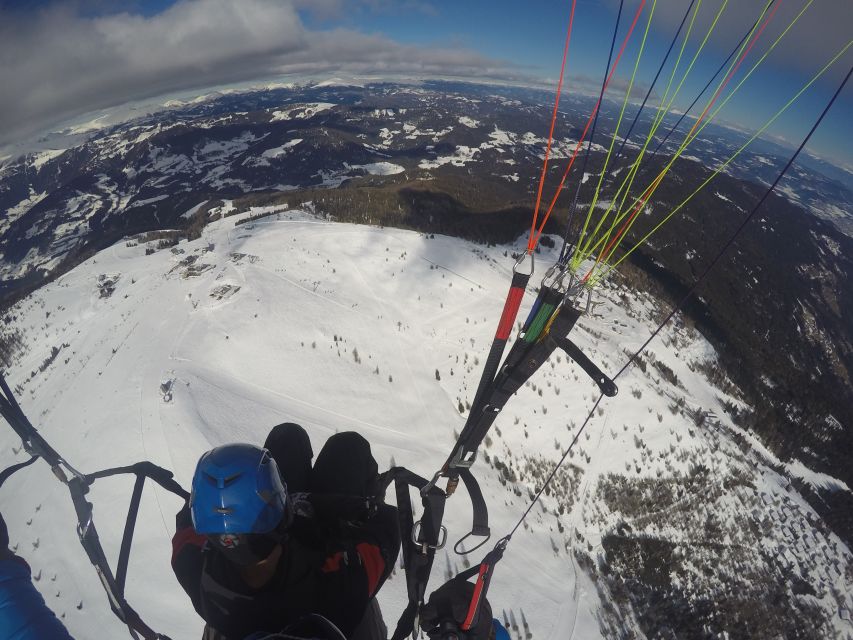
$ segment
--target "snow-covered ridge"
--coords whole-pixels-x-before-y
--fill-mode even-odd
[[[376,163],[372,163],[360,165],[354,165],[344,164],[351,169],[361,169],[372,175],[393,175],[401,173],[406,169],[398,164],[387,162],[378,162]]]
[[[295,105],[291,105],[286,108],[278,109],[272,111],[271,121],[284,121],[292,119],[306,119],[328,110],[336,106],[334,103],[327,103],[321,102],[319,103],[310,103]]]

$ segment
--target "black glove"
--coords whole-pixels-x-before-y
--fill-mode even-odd
[[[421,611],[420,620],[421,627],[431,640],[489,640],[492,636],[492,616],[491,607],[486,599],[481,603],[478,617],[466,632],[461,628],[468,614],[474,593],[475,584],[456,578],[449,581],[433,592]]]

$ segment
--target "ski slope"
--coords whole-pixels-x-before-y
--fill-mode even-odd
[[[367,437],[382,471],[394,462],[427,477],[440,467],[465,419],[458,406],[472,399],[509,283],[513,261],[507,254],[524,246],[488,248],[452,238],[331,222],[293,210],[235,226],[258,210],[209,223],[200,239],[147,255],[145,243],[120,241],[18,304],[11,312],[28,345],[7,377],[31,420],[68,463],[85,472],[148,460],[174,471],[177,480],[187,488],[199,455],[211,448],[234,440],[261,443],[272,425],[297,421],[308,430],[316,454],[330,434],[353,429]],[[738,401],[712,386],[692,364],[715,360],[712,348],[687,326],[668,327],[649,350],[678,376],[680,387],[633,368],[619,380],[621,394],[596,413],[570,460],[574,480],[570,496],[546,497],[516,534],[496,572],[489,596],[496,614],[523,612],[534,638],[598,638],[601,601],[595,584],[576,564],[570,548],[599,549],[601,534],[613,522],[591,518],[597,479],[608,473],[624,473],[638,462],[637,427],[642,424],[643,452],[664,452],[676,445],[684,450],[701,448],[707,436],[667,410],[676,396],[723,417],[722,401]],[[0,491],[0,504],[16,551],[30,562],[44,598],[78,640],[124,637],[126,630],[110,612],[103,589],[76,538],[73,508],[64,488],[41,462],[14,475]],[[594,384],[563,356],[548,363],[509,404],[483,450],[519,470],[520,483],[501,483],[500,472],[481,459],[474,467],[489,505],[494,540],[509,531],[525,508],[535,481],[521,473],[525,464],[546,465],[558,458],[599,395]],[[143,497],[129,569],[127,599],[149,625],[175,640],[199,638],[203,625],[171,572],[169,562],[178,498],[151,486]],[[602,290],[600,306],[581,320],[572,337],[605,371],[613,374],[654,328],[655,301],[614,287]],[[111,561],[117,558],[132,478],[98,480],[90,494],[101,539]],[[436,556],[432,587],[466,565],[450,548],[470,527],[470,507],[462,491],[447,504],[448,547]],[[405,580],[398,570],[378,596],[390,627],[405,606]],[[11,429],[0,429],[0,465],[25,459]],[[541,274],[557,256],[547,249],[535,257]],[[534,298],[532,288],[521,309],[522,320]],[[653,476],[663,463],[636,472]],[[767,492],[786,491],[769,479]],[[555,512],[562,501],[570,506],[562,516]]]

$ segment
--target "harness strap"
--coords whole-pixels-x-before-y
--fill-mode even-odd
[[[12,475],[19,470],[28,466],[32,464],[40,457],[34,454],[30,459],[24,462],[20,463],[14,464],[4,470],[0,474],[0,486]]]
[[[138,512],[144,480],[149,477],[166,489],[186,499],[190,496],[173,478],[171,472],[146,461],[129,466],[104,470],[87,475],[80,474],[64,460],[35,429],[22,411],[2,374],[0,374],[0,413],[21,439],[25,448],[32,456],[29,461],[12,466],[0,473],[0,485],[13,473],[41,457],[49,464],[55,476],[68,487],[78,521],[77,530],[79,539],[107,594],[112,611],[127,626],[132,637],[147,640],[167,640],[166,636],[157,633],[147,625],[125,599],[124,590],[133,532]],[[86,500],[89,486],[98,478],[129,473],[135,474],[137,479],[130,505],[119,557],[116,576],[111,570],[100,541],[93,519],[93,505]],[[69,479],[66,474],[66,470],[72,475]]]
[[[189,500],[190,494],[181,485],[174,480],[172,472],[157,465],[149,461],[142,461],[131,465],[121,467],[117,467],[95,472],[84,476],[84,480],[87,487],[92,484],[95,480],[116,475],[129,474],[137,475],[137,477],[148,478],[154,481],[163,488],[180,497],[185,500]]]
[[[459,469],[459,474],[462,479],[472,503],[472,531],[466,535],[485,536],[489,537],[490,533],[488,522],[488,513],[486,503],[478,483],[469,468]]]
[[[612,379],[607,376],[582,352],[580,348],[567,337],[561,338],[555,338],[560,348],[587,373],[599,387],[600,391],[605,395],[609,397],[615,396],[618,392],[618,388]]]
[[[472,406],[472,411],[469,416],[478,408],[484,395],[493,381],[498,370],[503,353],[513,327],[528,282],[532,274],[528,274],[514,271],[510,287],[492,345],[490,349]]]
[[[423,604],[426,591],[436,550],[444,545],[446,534],[442,526],[446,494],[427,480],[403,467],[395,467],[380,475],[380,488],[384,491],[393,480],[395,486],[405,574],[409,601],[399,620],[391,640],[400,640],[413,633],[419,612]],[[424,511],[419,523],[415,524],[410,493],[412,487],[419,491]]]
[[[78,520],[78,534],[81,544],[94,567],[108,596],[110,606],[113,612],[121,621],[127,625],[133,638],[138,638],[137,633],[147,640],[153,640],[161,637],[143,622],[136,612],[125,599],[123,593],[111,571],[92,518],[92,504],[85,499],[87,488],[80,479],[75,477],[68,481],[68,486]]]
[[[52,468],[64,463],[63,459],[44,439],[32,425],[24,414],[7,384],[4,376],[0,372],[0,389],[4,393],[0,397],[0,413],[7,422],[21,439],[27,452],[32,455],[39,456],[45,459]]]
[[[531,344],[525,343],[523,339],[517,339],[507,357],[507,362],[501,370],[484,400],[481,411],[468,423],[455,444],[444,470],[453,475],[457,475],[460,468],[471,467],[477,450],[500,412],[512,396],[542,365],[559,345],[552,337],[564,338],[572,329],[582,313],[570,305],[563,304],[553,317],[548,333],[536,343]]]
[[[145,476],[141,475],[137,475],[129,507],[124,531],[121,544],[118,562],[116,570],[116,583],[121,593],[123,593],[126,585],[126,577],[133,536],[145,480]]]
[[[165,637],[158,634],[145,624],[125,599],[124,591],[133,536],[145,480],[150,478],[165,489],[186,500],[190,495],[174,480],[171,472],[148,461],[143,461],[128,466],[112,468],[92,473],[80,478],[72,478],[68,483],[78,518],[78,533],[82,544],[97,572],[108,595],[113,612],[133,630],[138,631],[146,640]],[[92,483],[97,479],[126,474],[136,474],[136,480],[129,507],[115,575],[111,572],[100,542],[92,517],[93,506],[84,497]]]

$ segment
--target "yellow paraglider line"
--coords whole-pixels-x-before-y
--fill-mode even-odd
[[[616,238],[624,237],[636,220],[637,214],[644,203],[650,199],[676,161],[683,152],[712,121],[770,54],[812,4],[814,0],[809,0],[798,14],[793,19],[723,101],[704,122],[698,120],[669,162],[639,197],[635,198],[631,206],[631,217]],[[615,242],[611,242],[599,255],[594,266],[587,275],[588,280],[598,264],[606,264],[615,249]],[[714,97],[705,108],[704,114],[711,108],[720,91],[736,70],[734,66],[726,73],[726,78],[718,87]],[[605,244],[606,238],[600,238],[591,249],[583,255],[588,256],[596,249]],[[615,225],[629,216],[626,211],[617,218]],[[743,53],[738,62],[742,61],[748,50]],[[742,148],[735,153],[739,154],[744,149]],[[736,156],[731,156],[729,163]],[[665,220],[669,220],[672,216],[668,216]],[[600,277],[594,279],[600,282]]]
[[[597,202],[604,179],[618,135],[619,131],[633,86],[638,68],[641,61],[647,38],[656,6],[656,0],[652,4],[647,23],[629,83],[625,95],[616,125],[594,194],[594,196],[588,211],[581,237],[586,230]],[[592,234],[593,235],[597,232],[611,208],[609,208],[596,227]]]
[[[573,271],[578,269],[582,261],[593,251],[588,247],[597,236],[604,221],[610,213],[621,194],[622,198],[616,216],[607,233],[607,239],[618,223],[626,200],[637,174],[646,150],[681,89],[709,38],[715,29],[717,23],[727,3],[724,2],[674,92],[667,103],[667,97],[688,41],[697,14],[701,5],[701,1],[693,16],[660,104],[654,118],[652,126],[637,158],[632,164],[616,193],[611,204],[586,242],[582,244],[582,237],[578,240],[579,249],[572,262]],[[595,203],[594,199],[587,215],[591,218]]]
[[[594,275],[590,280],[590,286],[595,286],[640,246],[680,210],[697,194],[703,189],[756,139],[765,131],[812,85],[839,59],[853,46],[853,38],[778,111],[744,144],[712,173],[709,177],[644,236],[618,260],[601,272]]]

